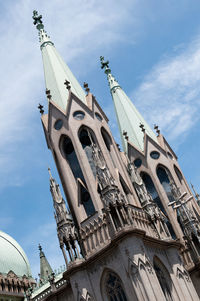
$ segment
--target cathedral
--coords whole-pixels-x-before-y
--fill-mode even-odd
[[[85,82],[83,89],[69,68],[62,59],[44,28],[41,14],[34,10],[33,21],[39,34],[40,46],[43,62],[48,110],[46,114],[42,105],[38,107],[41,114],[41,119],[47,146],[52,153],[60,178],[68,205],[66,204],[59,187],[49,168],[50,186],[53,202],[59,244],[66,265],[55,274],[41,246],[39,246],[40,262],[40,278],[38,284],[32,277],[27,257],[17,242],[6,234],[0,231],[0,246],[9,245],[10,255],[0,249],[0,257],[5,259],[5,265],[0,266],[0,301],[23,300],[23,292],[27,301],[145,301],[200,300],[200,198],[196,191],[193,195],[179,165],[176,155],[155,124],[154,132],[136,108],[113,75],[108,61],[100,56],[100,65],[107,78],[117,118],[123,150],[115,141],[109,127],[108,118]]]

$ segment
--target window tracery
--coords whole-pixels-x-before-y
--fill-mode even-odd
[[[150,176],[146,173],[141,173],[141,176],[148,192],[151,196],[154,201],[158,206],[163,213],[166,218],[166,221],[165,221],[171,235],[173,239],[176,239],[176,236],[174,230],[170,221],[169,220],[168,216],[164,207],[161,201],[157,191],[153,182]]]
[[[105,280],[105,284],[106,294],[109,301],[127,301],[127,298],[124,290],[122,284],[121,280],[116,274],[112,272],[108,272],[108,273]]]
[[[172,292],[172,282],[169,273],[166,268],[161,262],[156,259],[154,259],[154,269],[160,285],[164,295],[166,301],[173,301]]]
[[[78,180],[79,190],[79,195],[80,201],[84,208],[87,215],[88,216],[93,215],[91,214],[95,213],[95,209],[86,184],[85,181],[79,162],[75,152],[74,147],[70,138],[66,136],[65,136],[61,138],[61,140],[60,147],[62,152],[70,167],[75,179]]]

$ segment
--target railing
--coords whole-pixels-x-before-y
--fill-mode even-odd
[[[130,205],[128,205],[125,210],[124,208],[118,210],[119,221],[120,225],[116,227],[116,224],[112,217],[111,213],[105,213],[101,216],[94,220],[84,227],[82,227],[80,233],[83,244],[87,258],[99,251],[111,242],[111,240],[123,231],[131,230],[136,230],[136,229],[140,230],[145,231],[146,235],[156,238],[159,238],[156,232],[153,228],[145,212],[140,208]]]
[[[99,250],[109,243],[110,241],[110,237],[107,224],[105,215],[101,215],[103,216],[99,217],[88,225],[81,229],[80,233],[82,242],[83,242],[84,248],[86,253],[86,257],[91,254],[96,252],[97,248]]]

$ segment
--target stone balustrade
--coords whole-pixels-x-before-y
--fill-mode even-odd
[[[145,212],[140,208],[130,205],[126,206],[123,210],[119,209],[117,210],[120,211],[119,217],[121,216],[119,223],[121,222],[121,224],[117,226],[115,221],[113,221],[111,212],[105,213],[100,216],[92,221],[89,222],[89,224],[81,228],[80,232],[81,240],[83,244],[86,256],[85,257],[86,259],[92,255],[99,251],[111,242],[111,239],[115,238],[123,232],[134,230],[141,230],[145,232],[147,236],[158,238],[158,235],[152,226]]]

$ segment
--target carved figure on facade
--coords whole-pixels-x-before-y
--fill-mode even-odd
[[[77,301],[94,301],[94,299],[91,295],[86,288],[83,288],[80,292],[79,290],[78,299]]]
[[[147,191],[146,187],[142,179],[137,170],[137,168],[133,163],[129,162],[128,165],[128,171],[132,183],[135,188],[142,206],[145,211],[146,212],[156,231],[158,236],[159,237],[163,239],[169,238],[171,237],[168,228],[166,224],[166,216],[163,214],[158,206],[153,200],[151,196]]]
[[[168,206],[172,206],[172,208],[176,210],[179,217],[180,222],[182,226],[182,229],[185,235],[186,243],[189,247],[190,246],[193,251],[195,256],[199,257],[200,255],[200,228],[199,223],[193,211],[188,207],[188,202],[194,197],[190,196],[186,199],[187,193],[185,192],[181,193],[180,188],[176,187],[175,183],[171,180],[170,181],[171,190],[174,200],[168,204]]]
[[[100,191],[100,194],[106,208],[109,208],[109,205],[123,204],[127,203],[127,201],[125,197],[120,191],[117,186],[114,179],[109,170],[107,166],[103,155],[100,149],[97,144],[94,143],[90,133],[88,132],[88,136],[90,137],[92,150],[92,155],[96,170],[97,179]]]

